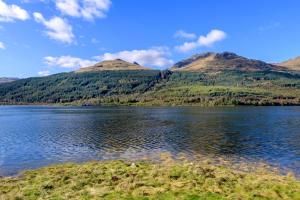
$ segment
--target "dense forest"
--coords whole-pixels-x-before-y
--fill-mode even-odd
[[[105,71],[78,73],[74,72],[68,73],[62,73],[44,77],[22,79],[9,83],[0,84],[0,100],[1,104],[59,104],[82,105],[109,105],[113,104],[118,105],[203,105],[207,106],[222,105],[300,105],[300,73],[273,71],[245,72],[240,71],[204,72],[179,72],[151,70],[124,70],[122,71]]]

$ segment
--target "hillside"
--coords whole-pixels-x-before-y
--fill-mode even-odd
[[[230,52],[216,53],[208,52],[210,53],[197,54],[185,60],[179,62],[174,65],[170,70],[179,71],[194,71],[211,72],[228,70],[251,71],[262,71],[279,70],[283,70],[283,68],[278,66],[266,63],[262,61],[250,59],[240,56]]]
[[[117,70],[148,70],[148,68],[141,66],[137,63],[130,63],[120,59],[115,59],[117,60],[112,60],[100,62],[95,64],[95,65],[88,67],[81,68],[75,72],[81,73],[79,72],[93,72],[98,71]]]
[[[129,71],[125,70],[119,71],[103,71],[79,73],[61,73],[45,77],[41,77],[24,79],[13,82],[0,85],[0,102],[13,103],[65,103],[77,101],[82,101],[94,98],[111,97],[122,95],[127,95],[131,93],[141,93],[154,85],[154,84],[160,76],[160,72],[152,70],[133,70]]]
[[[0,84],[11,82],[18,80],[18,78],[11,78],[3,77],[1,78],[0,79]]]
[[[81,73],[66,73],[58,74],[46,77],[24,79],[13,82],[0,85],[0,104],[50,104],[54,103],[78,105],[97,105],[102,104],[125,105],[200,105],[206,106],[221,105],[300,105],[300,75],[283,72],[273,72],[269,71],[257,72],[226,71],[215,74],[198,72],[176,72],[166,71],[162,72],[153,70],[134,70],[128,71],[125,70],[121,71],[105,71]]]
[[[293,59],[288,60],[281,63],[276,64],[279,66],[287,67],[286,68],[290,70],[294,70],[299,71],[300,69],[300,56],[298,57],[297,57]]]
[[[6,83],[0,85],[0,104],[60,104],[83,105],[186,105],[216,106],[214,105],[300,105],[300,74],[296,72],[284,71],[275,71],[282,68],[259,61],[246,59],[235,55],[225,53],[221,54],[195,56],[196,63],[200,60],[222,57],[220,60],[230,60],[217,69],[227,69],[225,70],[212,71],[192,70],[184,70],[188,67],[181,67],[188,65],[195,70],[189,59],[176,64],[177,68],[172,71],[146,70],[142,67],[136,64],[132,64],[119,60],[102,62],[102,63],[88,68],[84,68],[75,72],[55,74],[47,77],[28,78]],[[233,59],[236,63],[243,61],[244,65],[235,65],[231,68],[227,63],[233,63]]]

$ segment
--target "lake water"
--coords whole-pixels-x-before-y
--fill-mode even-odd
[[[184,153],[191,156],[199,154],[203,155],[242,158],[250,160],[260,160],[292,170],[298,175],[300,174],[300,107],[222,107],[212,108],[190,107],[92,107],[85,108],[75,107],[12,106],[0,106],[0,175],[13,175],[23,170],[35,168],[55,163],[68,162],[79,162],[91,160],[135,158],[162,152],[169,152],[173,154]]]

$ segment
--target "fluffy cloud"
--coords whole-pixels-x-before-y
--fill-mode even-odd
[[[18,6],[13,4],[11,5],[6,4],[6,3],[1,0],[0,1],[0,21],[9,22],[11,22],[17,20],[21,20],[23,21],[29,19],[30,17],[26,10],[25,10]]]
[[[33,14],[36,21],[37,22],[43,24],[46,28],[47,29],[45,32],[49,38],[60,41],[68,44],[72,43],[74,39],[74,35],[72,31],[72,27],[68,22],[63,19],[59,17],[53,17],[52,19],[48,20],[45,19],[41,13],[34,12],[36,13]]]
[[[196,49],[198,46],[199,48],[199,43],[197,42],[185,42],[185,43],[179,46],[176,46],[175,49],[181,52],[186,52]]]
[[[45,57],[44,60],[45,63],[50,66],[55,66],[65,68],[70,68],[74,69],[83,67],[87,67],[95,64],[98,61],[92,60],[88,60],[75,57],[69,56],[65,56],[55,57],[47,56],[49,57]]]
[[[3,49],[7,49],[6,48],[3,42],[0,42],[0,49],[5,50]]]
[[[41,76],[49,76],[51,74],[49,70],[46,70],[38,72],[38,75]]]
[[[211,30],[206,36],[200,36],[198,42],[200,46],[204,46],[209,47],[213,45],[215,43],[219,41],[221,41],[225,39],[226,38],[226,34],[225,32],[220,30],[214,29],[215,30]]]
[[[142,50],[122,51],[114,53],[106,53],[97,57],[97,58],[101,60],[105,60],[122,59],[129,62],[136,62],[142,65],[147,66],[165,67],[173,64],[173,61],[167,57],[170,55],[170,54],[167,48],[161,47],[155,47],[157,48],[153,48]]]
[[[74,17],[82,17],[88,20],[92,20],[95,18],[102,18],[106,16],[106,13],[109,9],[111,5],[111,1],[109,0],[56,0],[56,5],[57,9],[61,11],[63,14],[68,15]]]
[[[65,56],[55,57],[49,56],[44,58],[44,61],[47,65],[52,66],[74,69],[91,66],[98,62],[106,60],[110,60],[121,59],[132,63],[137,61],[139,64],[147,66],[164,67],[171,65],[174,63],[172,60],[167,58],[170,54],[167,48],[161,47],[155,47],[157,48],[152,48],[144,50],[123,51],[115,53],[107,53],[97,56],[92,59],[84,59],[76,57],[69,56]]]
[[[197,41],[191,42],[185,42],[184,44],[175,47],[176,50],[182,52],[187,52],[195,49],[202,46],[205,47],[210,47],[217,42],[224,40],[227,36],[225,32],[220,30],[214,29],[213,29],[205,36],[200,36]]]
[[[180,30],[178,31],[174,34],[175,39],[176,38],[191,39],[195,39],[197,37],[196,34],[192,33],[189,33],[182,30]]]

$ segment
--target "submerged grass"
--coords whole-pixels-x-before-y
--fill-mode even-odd
[[[279,175],[274,172],[265,170],[265,168],[258,168],[254,171],[245,172],[227,166],[217,165],[213,165],[206,162],[174,161],[170,159],[166,159],[162,162],[140,161],[136,162],[122,161],[112,161],[90,162],[82,164],[65,164],[52,166],[25,172],[17,177],[5,177],[0,179],[0,199],[5,200],[14,199],[18,200],[37,199],[51,199],[55,200],[66,199],[141,199],[188,199],[192,200],[201,199],[213,200],[230,199],[295,199],[300,199],[300,182],[295,179],[292,175]]]

